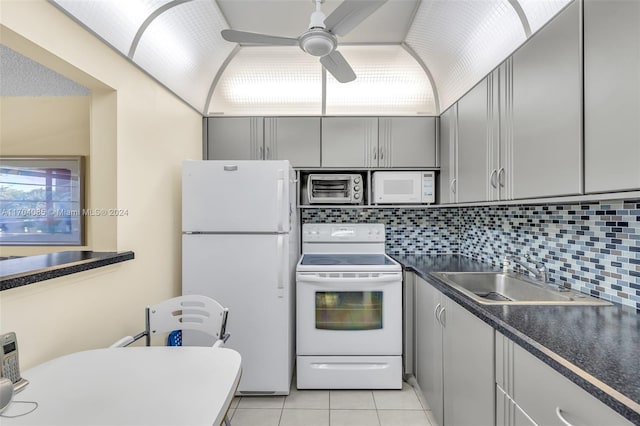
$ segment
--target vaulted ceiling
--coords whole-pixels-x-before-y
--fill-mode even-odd
[[[307,0],[48,0],[84,26],[204,115],[337,114],[435,115],[446,109],[502,61],[572,0],[389,0],[347,35],[338,38],[338,49],[354,69],[358,79],[349,83],[339,83],[313,58],[296,46],[270,46],[240,45],[223,40],[219,32],[227,28],[295,38],[307,30],[314,3]],[[321,8],[327,16],[343,2],[336,0],[325,0]]]

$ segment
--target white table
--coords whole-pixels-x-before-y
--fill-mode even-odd
[[[13,396],[15,401],[36,401],[39,407],[31,413],[17,418],[0,417],[1,426],[23,425],[219,425],[223,420],[234,394],[241,375],[241,356],[232,349],[201,347],[128,347],[124,348],[106,348],[75,353],[54,359],[23,372],[22,376],[30,382],[23,391]],[[12,403],[2,415],[13,415],[30,410],[33,405]]]

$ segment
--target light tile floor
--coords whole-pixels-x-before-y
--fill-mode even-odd
[[[232,426],[431,426],[431,410],[422,404],[413,387],[404,382],[402,390],[375,390],[371,391],[359,390],[301,390],[295,389],[295,380],[289,396],[272,396],[236,397],[233,401],[229,412]]]

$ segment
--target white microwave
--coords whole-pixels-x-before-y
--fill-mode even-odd
[[[372,181],[373,189],[373,199],[375,204],[427,204],[435,202],[435,172],[431,171],[378,171],[373,173]]]

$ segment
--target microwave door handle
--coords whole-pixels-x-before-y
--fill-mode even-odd
[[[308,178],[307,181],[307,189],[306,187],[307,193],[307,203],[311,204],[312,200],[312,188],[313,180],[310,178]]]

